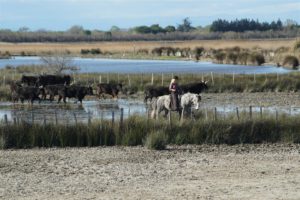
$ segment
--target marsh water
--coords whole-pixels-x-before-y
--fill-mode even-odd
[[[79,67],[81,73],[211,73],[209,72],[218,73],[223,73],[251,74],[280,73],[287,73],[292,71],[289,70],[270,65],[260,66],[246,66],[240,65],[218,64],[207,62],[183,61],[150,60],[139,60],[117,59],[88,58],[83,58],[75,57],[72,61],[72,65]],[[27,57],[17,56],[10,59],[0,59],[0,68],[3,68],[7,66],[34,65],[42,64],[39,57]]]
[[[82,105],[74,103],[74,100],[70,100],[67,104],[58,104],[55,102],[43,102],[39,105],[36,101],[33,105],[19,103],[15,104],[8,102],[4,102],[0,103],[0,118],[3,122],[6,116],[8,122],[11,123],[25,122],[30,124],[35,123],[73,124],[77,122],[88,123],[89,119],[91,121],[110,120],[114,117],[115,122],[119,120],[121,116],[121,112],[123,112],[123,118],[125,119],[132,115],[145,116],[149,113],[147,106],[142,100],[130,100],[126,99],[112,100],[98,100],[83,101]],[[265,115],[271,115],[275,117],[276,112],[280,115],[284,114],[289,115],[300,115],[300,107],[277,107],[273,106],[267,107],[252,107],[253,116],[259,117],[261,111]],[[217,108],[217,118],[222,119],[228,116],[236,116],[236,106],[232,105],[215,105],[216,107],[211,107],[201,103],[199,110],[193,112],[201,112],[204,116],[207,112],[210,118]],[[239,110],[240,116],[249,116],[249,106],[239,106]]]
[[[95,120],[112,119],[113,114],[116,121],[119,119],[121,114],[121,110],[123,110],[123,117],[126,118],[131,115],[146,115],[146,107],[144,103],[140,101],[130,100],[124,100],[120,99],[118,100],[84,101],[82,105],[78,103],[74,103],[74,100],[70,100],[67,104],[52,102],[41,102],[40,104],[36,102],[32,105],[25,103],[23,104],[19,103],[15,104],[8,102],[0,102],[0,119],[4,119],[5,114],[8,121],[12,122],[21,121],[29,123],[52,123],[67,124],[71,123],[80,122],[86,123],[89,120]]]
[[[65,105],[56,103],[44,102],[40,104],[36,103],[32,106],[25,104],[13,104],[9,102],[0,102],[0,120],[6,116],[8,121],[24,121],[30,123],[61,123],[65,124],[77,122],[88,122],[88,120],[92,120],[111,119],[113,115],[117,121],[120,117],[121,111],[123,109],[124,119],[133,114],[144,116],[148,113],[146,106],[141,100],[120,99],[118,100],[104,100],[84,101],[82,105],[74,104],[72,100]],[[268,73],[287,73],[291,71],[273,66],[249,66],[217,64],[206,62],[182,61],[137,60],[86,58],[74,58],[71,64],[79,67],[81,73],[158,73],[208,73],[212,72],[217,73],[263,74]],[[34,65],[42,64],[39,57],[15,57],[12,59],[0,59],[0,69],[7,66]],[[300,114],[300,108],[292,108],[286,107],[282,108],[268,107],[263,110],[273,113],[277,111],[281,113]],[[235,113],[235,107],[231,105],[215,105],[220,116],[225,116],[231,113]],[[260,112],[260,107],[253,107],[253,112]],[[203,106],[200,111],[207,109],[211,111],[215,109]],[[246,111],[250,107],[240,108],[241,112]]]

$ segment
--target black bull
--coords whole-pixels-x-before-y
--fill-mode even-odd
[[[28,86],[40,86],[53,85],[60,84],[69,85],[71,81],[71,77],[68,75],[47,75],[33,76],[29,76],[23,75],[20,82]]]
[[[12,88],[12,99],[14,102],[20,100],[23,104],[24,100],[27,100],[31,102],[31,104],[32,104],[34,100],[38,100],[40,103],[41,99],[40,100],[39,95],[43,93],[43,89],[33,86],[25,86],[21,87],[17,85],[16,87]]]
[[[92,87],[78,86],[64,86],[64,87],[58,90],[58,94],[59,98],[58,99],[58,104],[62,98],[65,104],[66,102],[66,98],[77,98],[77,99],[81,104],[82,102],[82,101],[86,95],[93,95],[93,91]]]
[[[66,85],[70,85],[71,79],[72,78],[68,75],[40,75],[37,80],[37,84],[38,86],[55,85],[60,85],[58,84]]]
[[[96,87],[97,93],[97,94],[99,98],[105,94],[108,94],[112,96],[113,98],[118,96],[119,91],[123,90],[122,89],[122,84],[114,84],[108,83],[110,84],[104,83],[100,83],[102,84],[97,84],[97,89]]]

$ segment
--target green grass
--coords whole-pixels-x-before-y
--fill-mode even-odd
[[[282,115],[277,119],[270,115],[264,115],[264,118],[254,117],[250,119],[247,117],[241,117],[240,120],[230,117],[223,119],[214,120],[210,118],[206,120],[202,117],[195,120],[185,120],[182,124],[174,120],[170,126],[166,120],[151,120],[144,117],[133,116],[125,120],[122,125],[117,121],[113,124],[109,121],[95,121],[90,124],[58,125],[51,124],[43,125],[32,125],[23,123],[19,124],[2,124],[0,127],[0,148],[4,149],[15,148],[54,147],[81,147],[104,146],[118,145],[129,146],[144,145],[151,149],[164,149],[167,144],[175,144],[179,145],[186,144],[231,144],[229,145],[248,143],[252,144],[255,143],[300,143],[300,122],[298,117]]]

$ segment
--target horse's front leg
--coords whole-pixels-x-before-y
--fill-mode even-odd
[[[164,109],[165,112],[164,117],[165,119],[168,115],[169,111],[168,109]]]

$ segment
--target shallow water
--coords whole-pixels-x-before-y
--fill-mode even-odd
[[[217,73],[229,73],[248,74],[283,73],[287,73],[293,71],[268,65],[266,66],[250,66],[236,65],[220,64],[216,64],[209,62],[181,61],[172,61],[150,60],[137,60],[115,59],[86,58],[81,58],[77,57],[72,60],[72,65],[80,67],[80,73],[90,73],[94,72],[103,73],[208,73],[212,72]],[[26,57],[18,56],[11,59],[0,59],[0,68],[3,68],[8,65],[12,66],[27,65],[37,64],[41,64],[40,57]]]
[[[111,100],[89,101],[83,101],[83,105],[73,103],[73,98],[66,105],[62,103],[58,104],[55,102],[43,102],[39,105],[36,101],[32,106],[26,103],[23,104],[19,103],[15,104],[8,102],[0,102],[0,119],[4,120],[4,116],[7,115],[7,120],[11,123],[21,121],[29,123],[48,123],[69,124],[73,124],[77,121],[78,122],[88,123],[89,120],[93,121],[96,120],[111,120],[113,114],[115,121],[120,119],[122,108],[124,120],[125,119],[132,115],[146,116],[148,112],[147,106],[142,101],[136,100],[129,100],[125,99]],[[230,105],[216,105],[216,107],[206,106],[204,102],[196,112],[200,111],[203,113],[213,113],[217,107],[217,115],[219,119],[225,118],[230,115],[236,115],[236,106]],[[276,110],[279,116],[283,114],[290,115],[300,115],[300,107],[292,107],[284,106],[280,107],[276,106],[271,106],[269,107],[262,107],[262,111],[264,115],[267,114],[276,117]],[[249,107],[238,106],[240,116],[249,115]],[[253,116],[259,116],[261,111],[259,107],[252,107]]]
[[[113,114],[116,120],[120,119],[121,109],[123,109],[123,117],[126,118],[131,115],[146,115],[146,108],[143,102],[136,101],[130,100],[121,100],[112,100],[90,101],[83,101],[83,105],[73,103],[75,100],[71,100],[66,104],[58,104],[55,102],[43,102],[39,104],[36,101],[32,106],[25,103],[23,104],[19,103],[15,104],[8,102],[4,102],[0,103],[0,119],[4,120],[4,116],[7,116],[8,121],[12,122],[17,121],[24,121],[28,123],[45,123],[58,123],[62,124],[80,122],[86,123],[90,120],[112,119]]]

